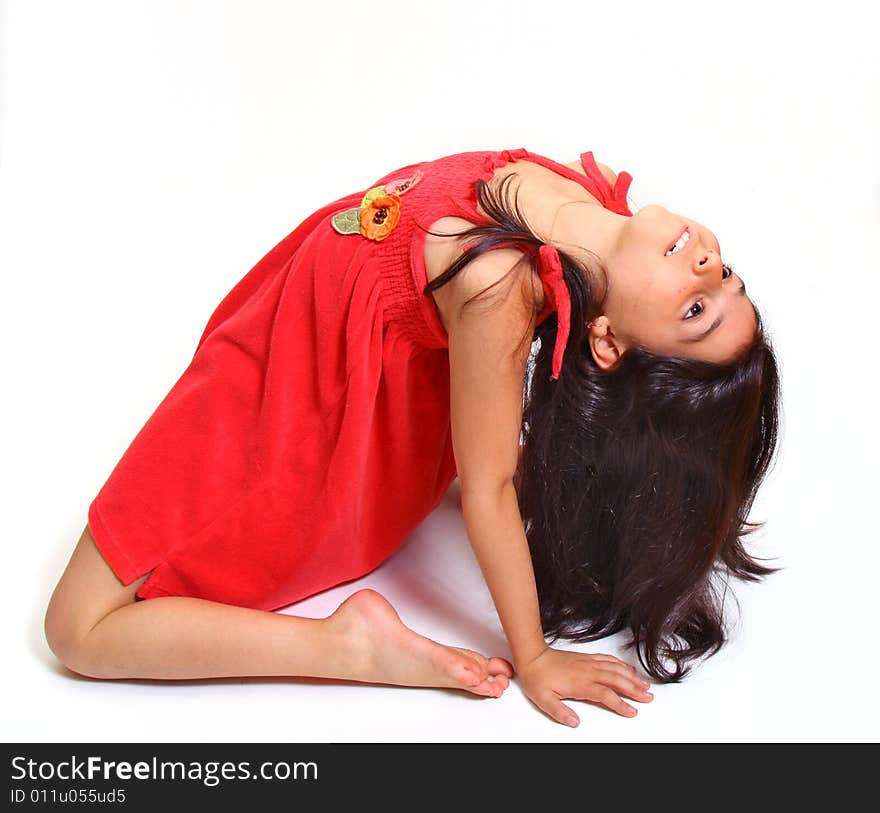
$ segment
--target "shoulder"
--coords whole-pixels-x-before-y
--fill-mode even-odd
[[[532,286],[528,284],[531,276],[528,272],[530,264],[528,258],[517,248],[495,248],[484,253],[467,264],[454,279],[455,286],[448,285],[454,292],[455,306],[464,314],[473,307],[475,318],[481,320],[485,318],[486,310],[498,311],[498,319],[518,321],[532,310]],[[464,307],[469,300],[475,300],[475,305]],[[485,308],[476,301],[478,297],[485,304]],[[475,316],[478,311],[482,316]],[[541,292],[539,303],[543,297]]]
[[[604,164],[596,161],[597,166],[613,188],[617,178],[617,175],[611,168]],[[564,165],[585,175],[587,174],[582,165],[580,159],[567,163]]]
[[[531,308],[521,295],[524,289],[520,281],[529,274],[519,274],[519,263],[528,264],[528,259],[518,249],[498,248],[484,253],[462,269],[461,306],[450,320],[448,335],[451,435],[463,502],[470,503],[470,495],[498,494],[501,486],[514,480],[518,463],[519,438],[521,433],[523,389],[531,346]]]

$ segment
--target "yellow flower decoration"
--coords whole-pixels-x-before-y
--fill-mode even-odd
[[[423,178],[423,173],[418,169],[413,176],[402,178],[398,178],[381,185],[372,188],[365,193],[359,206],[350,208],[334,215],[331,221],[333,227],[339,234],[359,234],[368,239],[380,241],[388,237],[399,222],[401,205],[400,196],[410,189]]]

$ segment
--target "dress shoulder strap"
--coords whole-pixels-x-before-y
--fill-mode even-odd
[[[629,172],[622,171],[618,174],[613,187],[599,168],[592,151],[581,152],[580,160],[585,173],[579,172],[568,166],[543,155],[520,148],[516,150],[508,150],[501,153],[501,160],[493,161],[493,167],[502,165],[509,160],[523,159],[541,165],[583,186],[602,203],[604,207],[619,214],[632,216],[627,203],[627,193],[633,178]]]
[[[587,174],[602,191],[602,198],[607,208],[620,214],[632,216],[627,203],[627,194],[632,181],[632,175],[624,170],[618,173],[613,187],[606,177],[599,168],[592,151],[587,151],[580,155],[581,164]]]

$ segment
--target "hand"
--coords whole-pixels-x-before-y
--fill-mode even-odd
[[[526,664],[518,664],[516,669],[526,696],[544,712],[558,722],[576,727],[580,722],[576,713],[563,703],[561,699],[576,699],[598,704],[627,717],[635,717],[637,710],[623,701],[621,696],[642,702],[650,702],[654,696],[647,690],[651,684],[640,678],[633,667],[613,656],[602,654],[587,654],[558,650],[548,647]]]

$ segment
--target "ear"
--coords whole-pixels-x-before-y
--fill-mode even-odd
[[[606,316],[600,316],[592,321],[588,327],[588,341],[592,355],[597,365],[603,370],[607,372],[613,371],[619,363],[626,349],[625,343],[614,335],[609,322]]]

